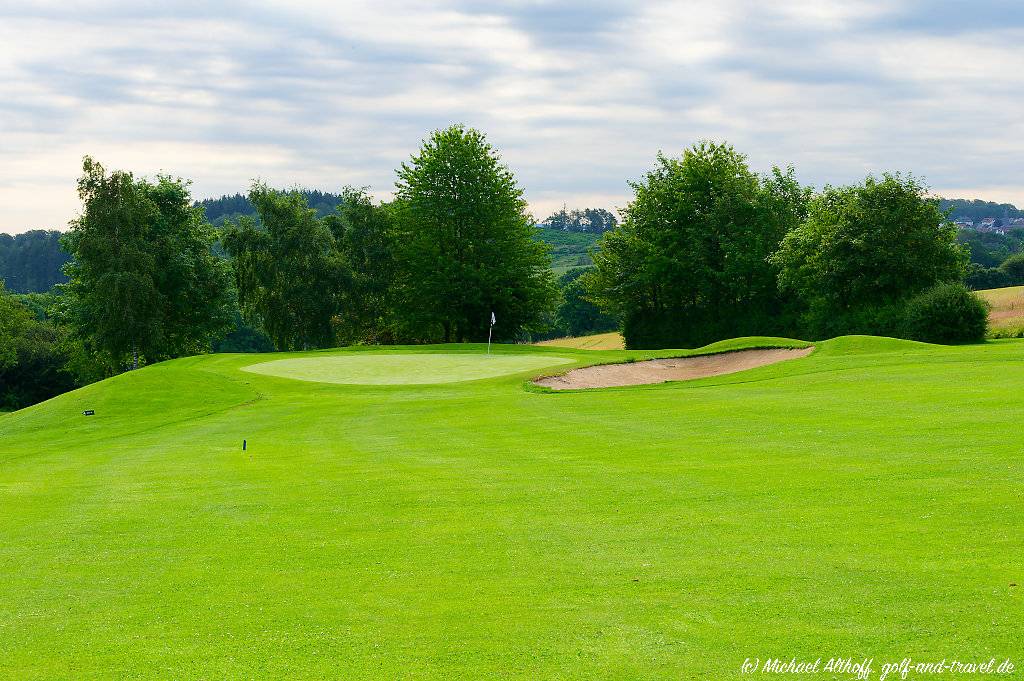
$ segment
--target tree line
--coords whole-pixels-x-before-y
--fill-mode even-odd
[[[540,224],[546,228],[574,232],[587,232],[599,234],[610,231],[616,227],[618,223],[617,218],[610,212],[605,209],[588,208],[568,210],[564,206],[563,209],[552,214]]]
[[[57,284],[67,282],[67,278],[62,269],[70,259],[70,255],[61,247],[60,240],[61,233],[56,230],[31,230],[17,235],[0,233],[0,279],[4,279],[8,290],[19,293],[30,293],[47,291]]]
[[[724,338],[751,335],[783,335],[813,340],[845,334],[888,335],[942,343],[979,341],[985,337],[987,313],[984,303],[962,284],[969,263],[966,250],[957,240],[956,229],[919,181],[910,175],[888,174],[846,187],[828,187],[817,193],[797,182],[792,168],[759,175],[751,171],[744,156],[726,144],[699,143],[673,159],[659,154],[655,168],[632,186],[636,196],[626,208],[622,225],[602,238],[593,269],[583,276],[590,297],[621,319],[627,348],[695,347]]]
[[[637,182],[621,223],[603,233],[591,268],[571,270],[555,280],[547,247],[537,240],[537,228],[514,176],[481,132],[461,125],[433,132],[396,172],[394,200],[380,204],[363,189],[349,187],[334,195],[275,190],[255,181],[244,200],[222,202],[233,215],[250,205],[253,212],[212,225],[203,205],[193,202],[188,180],[162,175],[150,180],[85,159],[78,189],[83,209],[61,241],[72,260],[64,267],[69,280],[48,296],[3,296],[0,367],[8,407],[45,396],[47,380],[54,391],[164,359],[218,349],[301,350],[361,343],[421,343],[485,341],[493,312],[496,341],[521,341],[548,334],[579,334],[619,327],[631,348],[693,347],[739,335],[777,335],[816,339],[851,333],[879,334],[939,342],[979,341],[985,335],[986,307],[962,285],[969,260],[953,226],[917,178],[895,173],[817,192],[799,183],[792,168],[754,174],[744,156],[726,144],[698,143],[676,158],[658,154],[655,167]]]
[[[206,219],[219,228],[227,222],[233,222],[244,216],[252,216],[256,213],[256,209],[248,195],[236,193],[232,195],[224,195],[218,198],[203,199],[196,202],[196,206],[203,208]],[[342,194],[305,189],[295,190],[317,214],[322,217],[332,213],[343,200]]]
[[[1024,217],[1024,212],[1012,204],[991,202],[975,199],[940,199],[939,206],[940,210],[950,215],[951,219],[958,220],[966,220],[977,223],[986,218],[995,218],[1002,221],[1015,218]]]
[[[536,228],[516,179],[481,132],[459,125],[433,133],[397,172],[394,201],[376,204],[363,189],[346,188],[331,211],[309,206],[309,193],[276,191],[256,181],[245,198],[256,214],[227,221],[217,230],[191,198],[188,181],[163,174],[151,181],[121,170],[109,171],[87,156],[77,188],[83,209],[61,241],[71,258],[65,270],[69,279],[34,316],[25,301],[5,296],[10,318],[1,328],[9,348],[36,326],[53,331],[52,350],[66,359],[60,371],[80,383],[169,358],[206,351],[228,332],[259,334],[276,350],[301,350],[356,343],[421,343],[486,341],[492,313],[496,316],[495,340],[514,341],[551,327],[559,296],[546,246],[535,238]],[[27,364],[27,356],[9,350],[2,367],[9,372]],[[10,395],[8,406],[24,401]]]
[[[60,242],[61,231],[53,230],[32,230],[14,235],[0,234],[0,279],[5,279],[8,290],[17,293],[42,293],[67,280],[62,268],[71,259]],[[960,229],[956,238],[969,248],[970,263],[964,282],[974,290],[1024,285],[1024,276],[1020,263],[1024,258],[1024,229],[1009,230],[1004,233]],[[551,246],[554,268],[588,267],[593,264],[591,256],[599,236],[617,226],[617,218],[607,210],[587,208],[556,212],[541,223],[537,238]],[[235,194],[194,202],[196,206],[203,208],[206,219],[218,228],[244,217],[260,220],[247,195]],[[342,194],[313,190],[296,190],[322,218],[335,211],[342,201]],[[242,324],[217,346],[226,350],[249,348],[252,343],[237,345],[231,337],[239,333],[250,335],[259,332]],[[998,204],[960,199],[939,199],[940,210],[946,213],[963,204],[1002,207]],[[214,250],[223,251],[219,240]],[[962,217],[953,212],[951,218]]]

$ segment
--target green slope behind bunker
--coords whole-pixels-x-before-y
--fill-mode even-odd
[[[571,363],[576,360],[543,354],[486,355],[462,354],[421,354],[357,354],[281,359],[248,366],[244,370],[256,373],[306,381],[370,385],[432,384],[485,379]]]

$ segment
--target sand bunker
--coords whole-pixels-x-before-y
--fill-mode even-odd
[[[702,378],[732,373],[806,356],[813,351],[813,347],[794,349],[754,349],[688,357],[660,359],[621,364],[598,365],[573,370],[562,375],[539,378],[534,383],[556,390],[641,385]]]

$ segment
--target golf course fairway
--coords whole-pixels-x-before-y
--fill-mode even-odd
[[[425,346],[264,355],[208,355],[171,361],[123,374],[12,414],[0,414],[0,678],[315,678],[731,679],[773,676],[740,672],[748,659],[872,658],[875,680],[884,662],[1006,659],[1024,665],[1024,340],[949,347],[870,337],[847,337],[817,343],[808,357],[722,376],[683,382],[556,393],[532,386],[530,378],[584,365],[680,355],[676,353],[495,346],[488,376],[484,345]],[[753,338],[716,344],[704,351],[807,346],[803,342]],[[333,382],[352,357],[363,357],[363,376],[393,376],[366,386]],[[443,356],[417,365],[435,379],[447,363],[450,382],[433,382],[391,370],[432,354]]]

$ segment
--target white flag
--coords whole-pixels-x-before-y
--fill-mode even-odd
[[[492,310],[491,319],[491,326],[495,325],[496,321],[496,318],[494,313]]]

